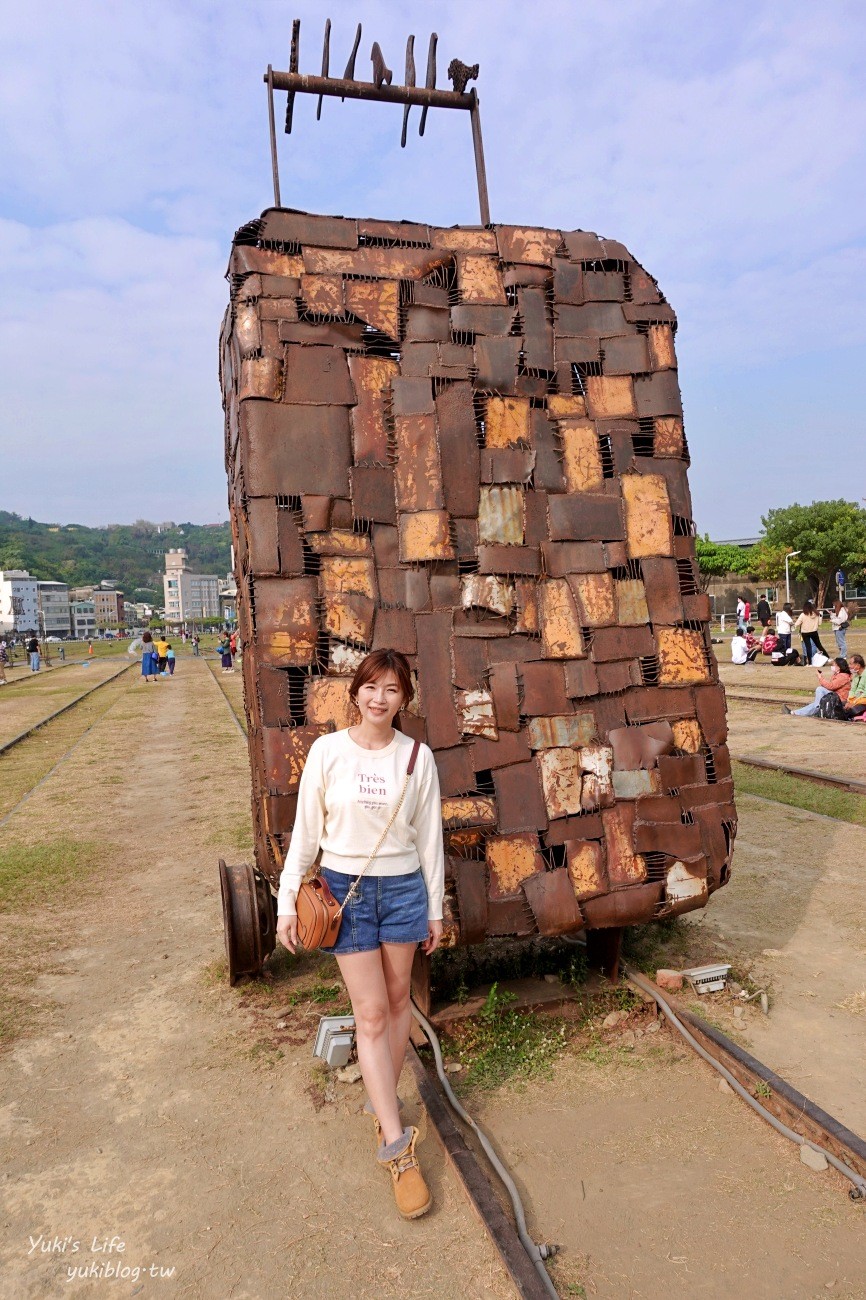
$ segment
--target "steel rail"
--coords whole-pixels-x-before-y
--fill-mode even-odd
[[[777,772],[811,782],[825,785],[860,795],[866,795],[866,783],[784,764],[780,762],[732,753],[731,757],[733,761],[761,770]]]
[[[809,703],[813,697],[811,693],[804,692],[800,695],[792,698],[773,697],[744,694],[735,694],[726,690],[726,699],[744,702],[776,705]]]
[[[132,668],[139,666],[136,659],[133,663],[126,664],[120,669],[102,682],[98,683],[73,700],[0,746],[0,756],[30,737],[36,732],[76,706],[98,690],[114,681]]]
[[[210,661],[201,656],[204,660],[208,673],[215,683],[230,712],[234,722],[246,742],[248,735],[247,730],[241,722],[235,709],[227,693],[223,688],[216,673],[211,667]]]

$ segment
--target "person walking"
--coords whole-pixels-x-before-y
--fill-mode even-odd
[[[819,715],[821,700],[832,692],[836,694],[844,706],[848,700],[852,677],[850,668],[846,659],[840,655],[828,665],[829,677],[824,677],[821,669],[816,669],[818,680],[813,701],[798,709],[792,709],[787,705],[782,705],[782,712],[793,716],[814,717]]]
[[[758,621],[764,629],[769,625],[771,617],[771,607],[765,595],[757,601],[756,613]]]
[[[173,676],[175,669],[175,652],[170,643],[167,644],[166,660],[169,676]]]
[[[741,635],[744,633],[746,624],[745,615],[745,603],[741,597],[738,596],[736,606],[736,627],[737,633]]]
[[[832,611],[828,611],[831,625],[839,654],[846,658],[847,655],[847,631],[850,625],[848,609],[841,600],[837,599],[834,603]]]
[[[39,641],[34,633],[26,643],[26,647],[29,658],[31,672],[38,672],[40,669],[40,652],[41,650]]]
[[[409,1039],[411,970],[418,943],[428,955],[439,946],[443,925],[444,864],[439,779],[429,746],[416,744],[393,725],[413,695],[410,668],[404,654],[382,648],[366,656],[354,674],[348,693],[360,716],[357,725],[318,737],[311,746],[301,779],[294,828],[279,886],[277,936],[293,954],[298,942],[295,900],[304,874],[321,852],[321,874],[339,904],[349,900],[335,945],[322,951],[333,952],[349,993],[356,1024],[358,1057],[376,1129],[378,1164],[390,1173],[398,1212],[405,1218],[417,1218],[429,1210],[432,1200],[416,1155],[418,1129],[401,1123],[397,1087]]]
[[[794,623],[793,609],[790,602],[786,602],[781,610],[776,612],[776,631],[779,643],[779,649],[784,656],[791,650],[791,642]]]
[[[157,658],[153,644],[152,633],[146,629],[142,634],[142,650],[141,675],[146,682],[156,680],[157,668]]]
[[[826,651],[821,643],[818,631],[820,623],[820,616],[812,600],[806,600],[801,613],[793,624],[801,633],[803,645],[803,655],[805,663],[811,664],[813,656],[817,652],[821,653],[825,658],[829,658]]]
[[[192,637],[192,641],[193,653],[194,657],[199,657],[199,648],[200,640],[198,635],[194,634]]]
[[[164,634],[156,644],[156,650],[158,666],[158,671],[163,674],[166,672],[168,644]]]

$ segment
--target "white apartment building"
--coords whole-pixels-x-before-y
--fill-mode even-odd
[[[69,589],[67,584],[55,581],[39,581],[37,585],[38,589],[38,601],[40,613],[40,633],[46,637],[51,636],[67,637],[71,630],[71,621]]]
[[[38,584],[36,579],[31,578],[28,571],[18,570],[1,570],[0,575],[0,634],[7,635],[39,631],[39,617]]]
[[[166,624],[179,625],[220,616],[220,579],[215,575],[200,575],[189,572],[187,554],[184,549],[171,549],[165,556],[164,591]]]
[[[73,634],[76,640],[92,640],[96,634],[96,620],[95,605],[93,600],[72,601],[70,608],[70,614]]]

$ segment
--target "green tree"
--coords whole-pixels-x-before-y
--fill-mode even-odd
[[[785,552],[800,551],[799,555],[790,560],[790,573],[811,583],[818,606],[824,606],[828,589],[833,589],[835,571],[841,567],[850,575],[862,572],[866,558],[866,512],[855,503],[839,500],[819,501],[807,506],[797,504],[769,511],[762,519],[763,531],[762,546]]]
[[[707,534],[696,538],[695,546],[699,572],[701,591],[706,592],[712,577],[725,577],[728,573],[745,574],[750,571],[749,560],[749,551],[745,548],[729,544],[721,544],[712,542]]]

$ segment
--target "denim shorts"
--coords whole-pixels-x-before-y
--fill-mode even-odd
[[[344,910],[337,942],[331,947],[323,947],[320,951],[338,955],[377,950],[382,943],[420,943],[428,938],[428,902],[426,886],[420,869],[411,873],[394,876],[365,876],[361,879],[355,896]],[[343,902],[355,877],[322,867],[321,873],[338,902]]]

